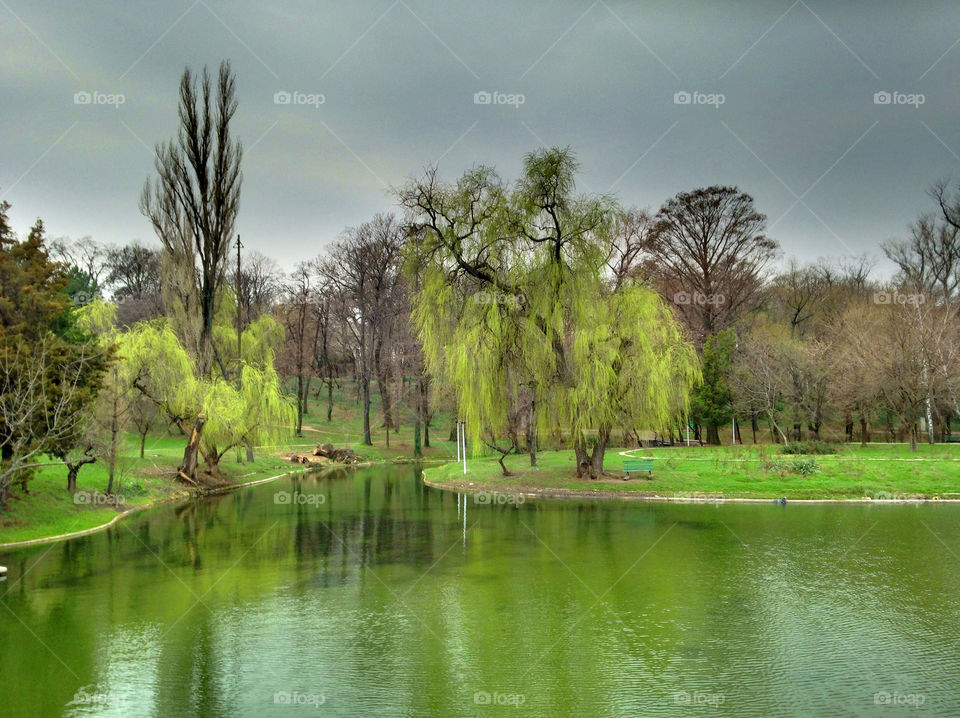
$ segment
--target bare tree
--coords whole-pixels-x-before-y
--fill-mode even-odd
[[[884,243],[883,250],[887,257],[898,266],[904,283],[918,291],[935,294],[946,300],[954,300],[960,283],[960,225],[952,224],[947,218],[952,217],[955,209],[944,206],[944,217],[940,218],[930,215],[921,216],[910,227],[910,239]],[[945,203],[941,189],[940,200]]]
[[[674,301],[700,347],[707,336],[733,326],[742,315],[757,308],[763,296],[765,271],[777,253],[778,243],[764,235],[766,217],[755,209],[752,197],[734,187],[714,186],[678,194],[663,205],[655,217],[651,234],[652,250],[647,265],[652,276],[656,278],[667,300]]]
[[[103,355],[92,346],[83,346],[71,354],[61,353],[56,343],[43,339],[32,344],[15,343],[13,347],[0,347],[0,508],[5,508],[11,481],[33,467],[62,464],[62,461],[47,461],[43,455],[67,451],[73,447],[86,419],[81,409],[92,397],[89,391],[90,373],[102,371]]]
[[[218,288],[222,285],[238,210],[242,178],[241,169],[242,149],[240,143],[232,138],[230,125],[237,108],[235,79],[228,62],[224,61],[220,66],[215,92],[206,66],[197,82],[188,66],[181,78],[179,112],[180,128],[177,139],[157,147],[155,160],[156,180],[145,182],[140,202],[141,212],[149,218],[168,255],[180,269],[192,275],[198,306],[188,308],[188,313],[198,312],[199,334],[196,350],[201,375],[210,376],[215,349],[212,335]],[[221,371],[227,373],[221,362]]]

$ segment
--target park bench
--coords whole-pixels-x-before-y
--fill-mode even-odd
[[[945,436],[945,443],[960,443],[960,434],[953,434]]]
[[[650,477],[652,477],[653,463],[653,459],[649,457],[643,457],[641,458],[624,460],[623,465],[623,469],[626,474],[625,480],[629,478],[631,472],[647,471]]]

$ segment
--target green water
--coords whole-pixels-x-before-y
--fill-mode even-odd
[[[468,496],[465,523],[458,496],[422,487],[413,467],[274,482],[190,505],[162,507],[128,519],[106,533],[0,555],[10,572],[0,588],[0,716],[653,716],[690,715],[785,716],[960,715],[960,506],[663,505],[549,501],[481,506]],[[275,503],[275,493],[297,491],[306,503]]]

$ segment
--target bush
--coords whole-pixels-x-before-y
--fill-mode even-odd
[[[819,473],[821,467],[815,459],[810,458],[808,459],[798,459],[792,462],[790,469],[795,473],[797,473],[803,476],[810,476]]]
[[[817,461],[811,457],[807,459],[797,459],[791,462],[777,459],[763,463],[764,469],[784,476],[789,473],[798,474],[804,476],[810,476],[819,473],[821,468]]]
[[[142,496],[148,493],[148,489],[144,486],[143,482],[138,479],[135,479],[125,482],[124,481],[122,487],[118,481],[117,492],[125,497],[135,497]]]
[[[820,440],[808,440],[806,441],[795,441],[789,442],[782,447],[780,453],[788,455],[818,455],[833,454],[837,453],[837,448],[833,445],[827,442]]]

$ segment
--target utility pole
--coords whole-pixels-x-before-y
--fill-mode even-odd
[[[238,366],[240,365],[242,354],[242,327],[241,310],[242,306],[241,295],[241,249],[243,246],[240,240],[240,235],[238,234],[236,239],[237,259],[236,284],[237,323]]]

